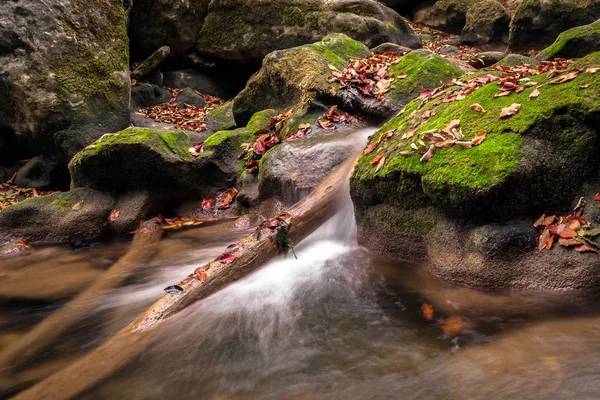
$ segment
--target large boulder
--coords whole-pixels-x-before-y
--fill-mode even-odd
[[[4,97],[0,104],[0,138],[11,137],[30,155],[37,153],[59,153],[66,161],[78,151],[105,133],[125,128],[129,122],[129,102],[130,82],[128,74],[128,42],[125,11],[122,2],[105,0],[57,0],[50,2],[38,0],[18,0],[4,3],[0,10],[0,87]]]
[[[307,111],[311,103],[319,96],[328,94],[331,86],[327,79],[331,74],[328,63],[342,70],[348,59],[369,56],[370,52],[365,45],[342,34],[333,34],[316,43],[285,50],[276,51],[265,57],[262,68],[249,80],[246,87],[233,101],[233,112],[237,126],[245,126],[247,122],[254,113],[267,109],[276,109],[282,111],[293,109],[295,114],[302,115]]]
[[[553,85],[545,74],[529,77],[540,86],[540,96],[529,98],[535,87],[508,96],[493,98],[500,88],[496,82],[488,83],[459,101],[443,102],[450,90],[421,106],[421,100],[412,101],[402,114],[389,121],[371,140],[371,145],[380,141],[376,149],[360,158],[351,179],[351,194],[355,207],[360,243],[380,253],[414,261],[426,261],[425,265],[438,277],[455,284],[491,288],[567,288],[594,287],[599,283],[600,258],[595,254],[581,254],[559,247],[540,254],[536,245],[536,232],[531,224],[544,212],[568,216],[580,196],[587,196],[589,203],[600,187],[597,120],[600,116],[600,75],[582,72],[577,78]],[[419,161],[430,145],[422,146],[423,133],[434,134],[447,126],[451,120],[458,120],[467,141],[484,130],[488,137],[478,146],[463,148],[457,145],[446,148],[435,148],[431,160]],[[575,63],[571,68],[581,70],[600,65],[600,52]],[[519,103],[521,110],[509,118],[499,118],[500,110]],[[585,216],[595,223],[600,222],[596,206],[591,203]],[[380,153],[387,157],[380,169],[369,163]],[[410,151],[410,143],[422,149],[418,154],[403,156],[399,151]],[[481,105],[487,112],[478,112],[475,103]],[[580,89],[583,83],[589,83],[589,89]]]
[[[131,11],[129,33],[132,45],[133,56],[138,59],[142,59],[151,55],[154,51],[163,46],[170,46],[172,56],[181,56],[187,51],[193,48],[198,38],[198,34],[206,16],[210,0],[177,1],[163,0],[135,0]]]
[[[466,23],[466,14],[470,7],[482,0],[440,0],[433,2],[425,2],[417,7],[414,14],[414,22],[421,24],[446,32],[460,35]]]
[[[213,0],[210,5],[209,12],[201,31],[197,46],[198,52],[229,62],[258,65],[267,54],[277,50],[290,48],[318,41],[329,34],[337,32],[345,34],[370,46],[374,46],[386,42],[392,42],[412,48],[422,47],[420,39],[401,16],[381,3],[371,0],[331,0],[326,2],[314,0]]]
[[[516,52],[523,52],[535,49],[541,49],[553,43],[562,32],[571,28],[592,23],[600,18],[600,0],[566,0],[558,1],[536,0],[524,0],[518,7],[511,22],[510,28],[509,49]]]
[[[461,34],[461,39],[464,44],[477,47],[486,50],[505,50],[508,44],[509,28],[511,17],[507,10],[497,0],[484,0],[475,4],[469,8],[466,14],[466,23]]]
[[[536,58],[543,60],[547,60],[557,58],[581,58],[593,52],[600,51],[600,20],[590,24],[570,29],[560,34],[556,41],[550,46],[542,51]]]

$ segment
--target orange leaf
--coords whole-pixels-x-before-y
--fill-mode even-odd
[[[421,307],[422,312],[424,317],[428,320],[432,320],[433,319],[434,311],[433,307],[427,303],[423,303]]]
[[[482,143],[486,138],[486,132],[484,131],[480,132],[471,140],[472,145],[475,146],[476,146]]]
[[[600,192],[598,192],[594,197],[594,201],[600,201]]]
[[[462,334],[465,330],[466,326],[461,317],[459,316],[452,316],[443,322],[442,328],[445,334],[450,335],[457,335]]]
[[[206,281],[207,277],[207,275],[205,271],[206,266],[198,268],[195,271],[195,273],[198,279],[203,283]]]
[[[518,103],[513,103],[511,106],[503,108],[502,109],[500,113],[499,118],[504,118],[509,117],[515,114],[521,109],[521,105]]]
[[[480,112],[485,113],[486,111],[479,103],[475,103],[471,105],[470,108],[478,112]]]
[[[442,132],[449,134],[451,131],[459,126],[460,126],[460,120],[453,120],[448,123],[448,124],[443,130],[442,128]]]
[[[594,248],[587,245],[582,245],[574,248],[574,250],[580,253],[589,252],[599,253],[598,252],[598,250]]]
[[[376,169],[376,172],[374,173],[378,173],[384,165],[386,159],[384,155],[380,160]]]
[[[364,153],[365,155],[369,154],[374,151],[377,146],[379,143],[380,142],[376,142],[369,144],[364,151]]]
[[[378,164],[380,161],[384,156],[384,154],[380,154],[376,156],[375,157],[369,164],[372,166]]]
[[[578,237],[578,236],[577,232],[570,228],[566,228],[558,235],[562,238],[567,239]]]
[[[531,94],[530,92],[529,98],[532,99],[537,98],[541,93],[539,89],[537,87]]]

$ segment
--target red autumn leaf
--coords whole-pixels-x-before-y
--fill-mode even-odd
[[[581,226],[588,225],[589,223],[585,218],[578,216],[569,216],[568,215],[567,220],[569,223],[574,223],[572,222],[577,221],[579,222]]]
[[[594,201],[600,201],[600,192],[598,192],[594,197]]]
[[[423,99],[430,96],[433,92],[432,90],[426,89],[424,89],[416,99]]]
[[[431,117],[433,115],[431,110],[427,110],[422,114],[422,118],[425,119],[427,119]]]
[[[384,154],[380,154],[376,156],[375,157],[369,164],[372,166],[378,164],[380,161],[384,156]]]
[[[420,162],[426,162],[432,159],[435,146],[435,145],[432,144],[424,155],[421,157]]]
[[[544,226],[545,218],[546,220],[546,215],[544,214],[534,222],[533,226],[536,228],[543,226]]]
[[[259,168],[259,161],[257,160],[251,160],[249,164],[247,165],[246,170],[248,173],[253,174],[257,173]]]
[[[203,266],[198,268],[194,271],[198,279],[203,283],[206,281],[207,277],[205,270],[207,266]]]
[[[380,142],[375,142],[370,144],[369,144],[364,151],[365,156],[366,155],[369,154],[375,150],[379,143]]]
[[[554,235],[548,229],[544,229],[539,239],[538,246],[538,250],[542,250],[545,249],[549,250],[552,246],[552,243]]]
[[[572,229],[568,228],[565,228],[562,232],[558,233],[561,238],[568,239],[578,237],[578,236],[577,232]]]
[[[114,210],[110,213],[110,217],[109,218],[111,222],[112,222],[116,221],[119,217],[120,215],[120,211],[118,210]]]
[[[214,207],[216,203],[216,199],[213,197],[208,197],[204,199],[203,198],[201,205],[202,210],[206,211],[208,210],[212,210]]]
[[[509,117],[515,114],[521,109],[521,105],[518,103],[513,103],[511,106],[503,108],[502,109],[500,113],[499,118],[504,118]]]
[[[598,252],[598,250],[590,246],[586,245],[582,245],[574,248],[574,250],[580,253],[589,252],[599,253]]]
[[[442,323],[442,328],[445,334],[448,335],[455,336],[464,333],[466,326],[461,317],[459,316],[452,316]]]
[[[434,315],[434,310],[432,306],[426,303],[423,303],[421,307],[422,312],[425,319],[430,320],[432,320]]]
[[[226,254],[221,255],[218,260],[222,263],[225,264],[230,264],[234,262],[237,258],[237,256],[233,254],[229,253],[224,253]]]

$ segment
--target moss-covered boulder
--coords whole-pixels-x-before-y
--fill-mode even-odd
[[[533,58],[527,56],[516,54],[509,54],[493,65],[498,66],[512,67],[517,66],[523,66],[527,65],[532,66],[539,66],[540,62]]]
[[[505,50],[508,44],[509,31],[509,27],[511,16],[507,10],[497,0],[483,0],[471,6],[466,13],[466,23],[461,34],[461,40],[465,44],[486,50]]]
[[[510,28],[509,49],[516,52],[524,52],[534,49],[541,49],[553,43],[561,33],[571,28],[592,23],[600,18],[600,0],[523,0],[519,5],[511,22]]]
[[[381,142],[372,153],[360,157],[351,180],[351,193],[355,206],[360,241],[365,245],[388,255],[415,260],[428,260],[429,267],[439,276],[457,283],[479,286],[511,287],[513,280],[499,280],[486,269],[487,250],[452,252],[453,248],[461,248],[477,227],[488,225],[510,225],[515,221],[533,221],[544,212],[560,212],[566,215],[585,190],[583,186],[600,183],[598,171],[600,163],[597,119],[600,115],[600,74],[582,74],[575,79],[559,84],[551,84],[545,75],[532,76],[530,81],[538,84],[540,95],[536,98],[529,97],[535,86],[509,96],[493,98],[499,91],[497,83],[488,83],[460,101],[443,102],[444,96],[437,97],[420,108],[420,99],[410,103],[402,114],[391,120],[372,138],[371,143]],[[488,137],[478,146],[466,149],[456,145],[447,148],[434,148],[433,157],[428,162],[420,160],[427,147],[418,143],[425,132],[435,133],[446,127],[451,120],[460,120],[460,127],[467,141],[484,130]],[[497,261],[510,271],[523,261],[524,254],[532,257],[538,249],[526,247],[512,259]],[[458,272],[452,280],[452,267],[468,260],[472,272],[477,264],[477,273],[467,276]],[[570,66],[575,70],[600,64],[600,52]],[[537,281],[538,286],[565,287],[581,284],[577,279],[552,282],[546,278],[545,282]],[[520,111],[508,118],[499,118],[501,110],[516,103],[521,105]],[[380,170],[370,163],[380,153],[387,158]],[[421,149],[420,154],[404,155],[400,152],[411,150],[411,143]],[[470,106],[477,103],[488,112],[482,113]],[[416,135],[406,139],[401,138],[414,130]],[[554,264],[566,261],[561,255]],[[589,83],[588,89],[581,89],[582,83]],[[530,264],[537,269],[540,264]]]
[[[265,109],[273,109],[284,110],[293,109],[294,113],[300,115],[304,114],[315,99],[322,95],[327,95],[331,86],[327,79],[331,74],[328,63],[342,70],[348,59],[368,56],[370,52],[365,45],[342,34],[333,34],[316,43],[274,52],[265,57],[262,68],[249,80],[246,87],[233,101],[233,113],[238,126],[245,126],[253,114]]]
[[[210,5],[208,15],[200,32],[197,48],[199,52],[225,61],[258,65],[264,56],[276,50],[285,49],[315,42],[332,33],[343,33],[370,46],[374,46],[386,42],[392,42],[412,48],[421,47],[421,41],[401,16],[381,3],[369,0],[331,0],[326,2],[315,0],[213,0]]]
[[[536,58],[543,60],[548,60],[556,58],[581,58],[593,52],[600,51],[600,20],[590,24],[570,29],[560,34],[556,41],[550,46],[542,51]]]
[[[134,0],[130,16],[129,34],[132,44],[132,56],[138,59],[146,58],[159,48],[163,46],[170,46],[172,56],[180,56],[194,47],[208,10],[209,0],[178,1],[160,0]]]
[[[58,153],[66,160],[105,133],[122,129],[129,124],[129,102],[130,82],[128,74],[128,39],[126,29],[126,18],[123,2],[107,0],[60,0],[49,2],[33,0],[4,2],[0,10],[0,87],[4,100],[0,102],[0,137],[11,136],[28,155]]]
[[[422,4],[416,7],[413,18],[415,22],[421,24],[446,32],[457,34],[459,35],[465,26],[466,22],[466,15],[469,8],[481,0],[439,0],[432,2],[422,2]]]
[[[114,198],[108,194],[86,188],[81,188],[64,193],[59,193],[47,196],[31,198],[0,211],[0,243],[16,238],[30,241],[61,242],[75,242],[100,236],[109,223],[109,215],[115,204]]]

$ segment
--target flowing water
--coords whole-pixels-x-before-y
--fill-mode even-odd
[[[487,293],[445,286],[432,279],[421,267],[379,258],[357,246],[351,200],[346,196],[337,214],[296,247],[297,258],[281,257],[176,316],[133,363],[85,395],[84,399],[506,399],[594,399],[600,397],[600,303],[597,293]],[[158,257],[140,270],[129,284],[110,293],[92,315],[59,340],[57,344],[25,368],[22,374],[43,377],[44,366],[56,369],[97,346],[137,316],[162,293],[162,289],[219,254],[225,246],[249,233],[232,223],[174,234],[162,241]],[[19,303],[0,307],[1,347],[57,307],[25,306]],[[117,243],[81,251],[101,268],[123,252],[123,244]],[[425,302],[432,305],[435,317],[426,320],[420,308]],[[460,317],[461,329],[448,330],[448,317]],[[75,257],[79,252],[70,249],[64,257]]]

